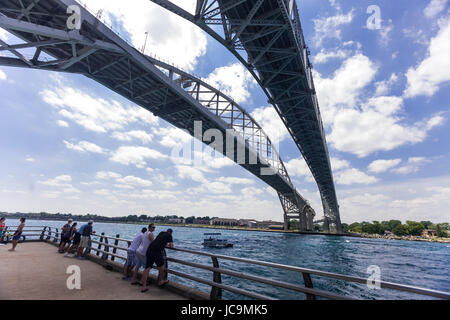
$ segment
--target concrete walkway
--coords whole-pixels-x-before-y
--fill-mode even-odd
[[[15,252],[8,252],[12,244],[0,245],[0,299],[33,299],[56,300],[69,300],[74,299],[91,300],[181,300],[185,298],[163,289],[158,288],[153,284],[148,287],[149,291],[141,294],[139,286],[132,286],[129,281],[123,281],[121,273],[108,271],[104,267],[88,260],[80,260],[72,258],[66,258],[59,254],[56,247],[46,243],[33,242],[31,243],[19,243]],[[70,275],[66,273],[69,265],[76,265],[80,267],[81,273],[81,290],[69,290],[66,283]]]

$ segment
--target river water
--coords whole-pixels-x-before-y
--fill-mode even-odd
[[[220,254],[302,267],[366,278],[369,276],[366,269],[372,265],[379,266],[381,273],[381,280],[450,292],[450,244],[440,243],[330,236],[288,234],[273,232],[245,231],[179,227],[172,226],[175,247]],[[413,294],[396,292],[389,289],[370,289],[364,284],[346,283],[342,281],[326,279],[312,275],[314,287],[353,297],[367,299],[424,299],[424,297]],[[303,285],[302,275],[299,273],[229,261],[219,260],[220,267],[299,285]],[[281,299],[304,299],[305,295],[301,293],[222,275],[222,283]],[[107,235],[114,236],[119,233],[121,238],[131,238],[144,226],[133,224],[103,223],[94,223],[94,230],[98,233],[103,232]],[[234,248],[218,249],[205,248],[201,245],[205,232],[221,232],[223,237],[234,243]],[[212,272],[195,269],[170,262],[169,268],[185,273],[212,280]],[[212,265],[210,258],[178,252],[168,251],[168,256],[199,263]],[[171,275],[169,279],[196,288],[208,293],[211,287]],[[65,223],[60,221],[48,221],[28,220],[26,225],[60,227]],[[245,299],[245,297],[224,291],[224,299]],[[161,231],[165,231],[168,226],[156,226],[155,236]],[[8,219],[7,225],[16,226],[19,221]]]

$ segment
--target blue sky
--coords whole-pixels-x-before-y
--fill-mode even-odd
[[[299,11],[314,70],[314,78],[328,143],[343,222],[395,219],[431,220],[437,222],[450,220],[450,125],[449,120],[450,82],[450,14],[448,0],[385,1],[339,0],[298,0]],[[282,211],[277,195],[261,181],[227,159],[208,159],[203,166],[173,163],[170,159],[171,150],[188,139],[169,124],[96,83],[82,76],[0,67],[0,211],[92,213],[109,216],[135,214],[197,216],[211,216],[282,220]],[[159,56],[205,79],[230,95],[252,114],[273,139],[280,139],[279,151],[296,186],[321,216],[322,212],[317,188],[298,150],[260,89],[231,54],[196,27],[145,0],[134,0],[134,5],[123,8],[120,1],[90,0],[85,2],[94,12],[103,8],[103,18],[137,47],[142,47],[146,31],[150,32],[145,53]],[[367,27],[369,5],[380,7],[381,28],[374,30]],[[12,43],[18,41],[0,29],[0,38]],[[177,1],[191,12],[195,1]]]

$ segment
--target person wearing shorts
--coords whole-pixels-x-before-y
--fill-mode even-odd
[[[130,276],[129,276],[132,269],[136,266],[136,262],[137,258],[136,255],[136,251],[141,243],[142,242],[142,238],[144,233],[147,232],[147,228],[142,228],[141,232],[137,234],[134,238],[127,251],[127,259],[124,265],[123,276],[122,280],[128,280]]]
[[[16,250],[15,249],[20,238],[22,234],[23,229],[25,226],[25,220],[27,220],[23,217],[19,219],[21,223],[15,232],[13,236],[12,247],[12,248],[8,250],[12,252]]]
[[[164,250],[167,246],[173,249],[173,240],[172,236],[173,230],[169,228],[166,232],[160,232],[156,238],[150,245],[146,253],[146,264],[144,272],[143,272],[141,284],[142,284],[142,288],[141,292],[145,292],[148,291],[147,284],[147,280],[150,269],[155,263],[158,268],[158,286],[163,287],[169,281],[163,279],[163,276],[165,268],[164,254]]]
[[[146,252],[149,246],[154,239],[153,231],[155,230],[155,227],[153,223],[148,225],[148,231],[142,235],[142,240],[137,250],[136,251],[136,262],[131,283],[133,285],[137,285],[141,284],[137,281],[137,274],[139,270],[141,267],[145,268],[146,264]]]
[[[95,231],[92,231],[93,220],[89,220],[87,224],[83,225],[80,229],[80,231],[81,237],[79,246],[77,250],[77,258],[80,259],[84,259],[83,256],[83,251],[84,249],[88,249],[90,246],[90,238],[91,234],[95,233]]]
[[[61,239],[60,244],[58,250],[59,253],[64,253],[66,244],[69,244],[70,247],[70,238],[72,229],[71,225],[73,220],[71,219],[68,220],[68,221],[63,227],[61,231]]]
[[[74,249],[76,250],[80,242],[81,235],[80,234],[78,231],[77,227],[77,223],[76,222],[72,225],[71,229],[71,233],[69,241],[69,245],[67,249],[67,252],[63,255],[66,257],[68,257],[70,253],[70,251]]]

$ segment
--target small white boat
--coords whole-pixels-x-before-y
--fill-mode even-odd
[[[221,233],[204,233],[204,236],[208,236],[204,238],[203,246],[213,248],[226,248],[233,247],[233,244],[225,239],[222,239],[218,237],[221,236]]]

